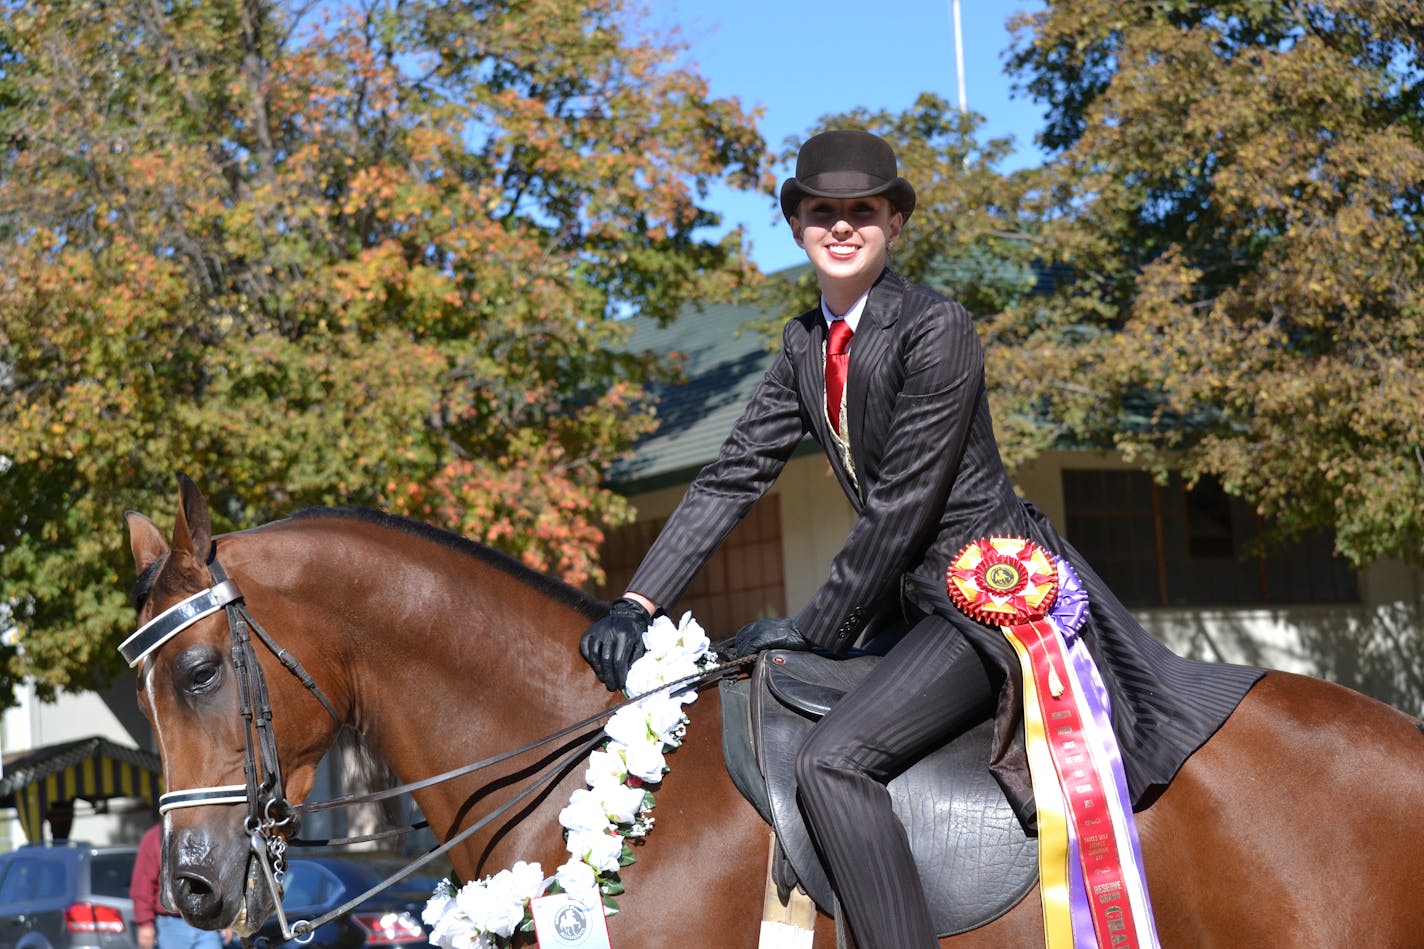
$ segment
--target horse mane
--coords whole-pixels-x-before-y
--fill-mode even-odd
[[[509,575],[540,593],[593,619],[605,614],[608,605],[575,587],[531,568],[511,556],[457,534],[424,522],[368,508],[318,506],[304,509],[291,515],[290,520],[333,518],[359,521],[418,537],[476,559]]]

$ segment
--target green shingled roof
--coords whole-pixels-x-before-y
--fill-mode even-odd
[[[623,492],[649,490],[690,481],[697,470],[715,458],[719,448],[774,357],[765,334],[748,325],[768,316],[760,307],[729,304],[710,304],[688,308],[666,327],[651,319],[636,317],[629,320],[635,331],[626,345],[629,350],[682,355],[684,383],[657,390],[660,426],[637,445],[631,458],[614,465],[609,480]]]

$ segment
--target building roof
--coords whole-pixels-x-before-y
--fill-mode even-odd
[[[162,774],[161,762],[157,754],[134,747],[121,745],[101,736],[95,736],[41,747],[21,750],[5,754],[3,761],[4,776],[0,780],[0,798],[8,797],[27,785],[56,774],[62,774],[76,765],[104,761],[108,767],[119,770],[135,768],[157,776]]]
[[[27,837],[36,842],[43,839],[43,824],[55,807],[67,807],[76,799],[98,801],[121,797],[137,797],[155,805],[163,786],[160,756],[148,751],[119,744],[101,736],[87,738],[19,751],[3,756],[3,776],[0,780],[0,807],[14,807]]]
[[[609,480],[623,491],[646,490],[689,482],[694,472],[712,460],[776,354],[765,333],[751,324],[768,319],[768,312],[762,307],[733,304],[707,304],[687,308],[665,327],[650,318],[634,317],[629,321],[635,330],[626,345],[629,350],[679,355],[684,379],[680,384],[652,389],[658,397],[659,427],[639,442],[631,456],[614,466]]]

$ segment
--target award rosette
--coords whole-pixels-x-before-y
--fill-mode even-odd
[[[1056,568],[1046,551],[1031,541],[1014,538],[984,538],[966,546],[950,565],[947,574],[947,586],[952,600],[967,615],[987,625],[1014,626],[1040,619],[1045,616],[1056,598],[1058,589]]]
[[[1047,949],[1158,948],[1147,892],[1142,859],[1120,754],[1109,720],[1108,694],[1099,673],[1078,632],[1088,615],[1087,595],[1069,563],[1056,560],[1038,544],[1020,537],[986,537],[965,546],[947,567],[946,586],[951,599],[967,616],[986,625],[999,626],[1018,656],[1022,673],[1026,749],[1038,813],[1040,880]]]

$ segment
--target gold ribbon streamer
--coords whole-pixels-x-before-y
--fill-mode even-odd
[[[1023,680],[1024,696],[1023,701],[1026,748],[1037,811],[1041,900],[1043,912],[1046,949],[1074,949],[1069,890],[1069,854],[1067,814],[1056,770],[1052,760],[1031,657],[1011,627],[1000,627],[1019,658]]]

